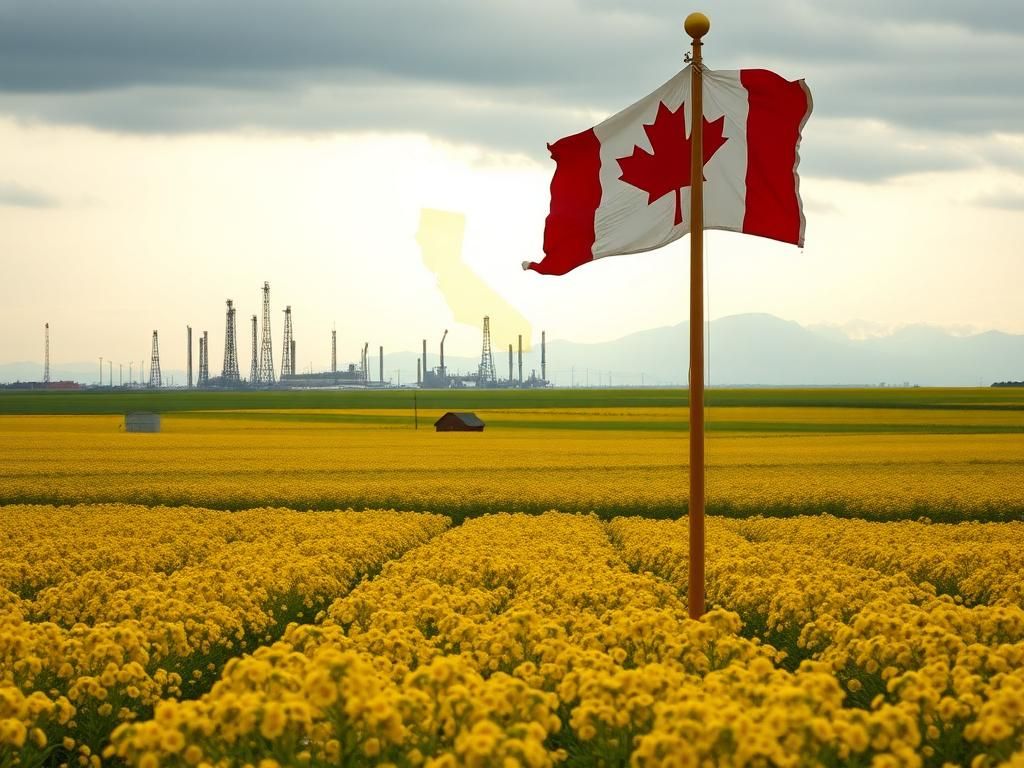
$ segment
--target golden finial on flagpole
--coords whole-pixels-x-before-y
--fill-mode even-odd
[[[698,40],[708,33],[710,26],[710,22],[708,18],[705,14],[698,12],[694,12],[687,16],[684,23],[684,30],[690,37]]]

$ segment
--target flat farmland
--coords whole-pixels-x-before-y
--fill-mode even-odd
[[[270,505],[306,509],[381,507],[438,511],[456,518],[497,511],[593,511],[604,517],[628,514],[675,518],[686,511],[688,425],[685,392],[661,390],[424,392],[417,395],[416,417],[410,392],[267,393],[6,394],[0,397],[0,504],[134,503],[240,509]],[[726,516],[829,514],[870,519],[1013,520],[1024,514],[1024,397],[1014,390],[715,390],[708,394],[708,511]],[[447,409],[475,411],[488,425],[482,434],[434,433],[432,422]],[[128,434],[122,430],[123,412],[149,406],[164,415],[161,434]]]
[[[684,391],[423,392],[409,392],[0,394],[0,766],[313,766],[386,764],[407,768],[595,766],[1022,766],[1024,750],[1024,396],[1013,390],[715,390],[708,409],[707,614],[697,622],[688,618],[687,415]],[[488,425],[483,433],[435,433],[431,423],[445,410],[474,410]],[[124,432],[123,413],[140,408],[163,414],[159,435]]]

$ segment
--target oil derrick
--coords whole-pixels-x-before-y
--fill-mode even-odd
[[[292,351],[292,319],[290,306],[287,306],[284,312],[285,319],[283,349],[282,357],[281,378],[288,376],[294,375]]]
[[[199,369],[197,381],[197,387],[203,387],[208,386],[209,381],[208,364],[209,351],[208,344],[208,334],[205,330],[202,336],[199,340]]]
[[[44,370],[43,383],[50,383],[50,370],[49,339],[49,324],[45,323],[45,347]]]
[[[237,352],[235,317],[236,313],[232,300],[226,300],[227,307],[225,341],[224,361],[222,377],[225,384],[237,384],[240,380]]]
[[[193,377],[192,334],[192,330],[191,326],[187,326],[187,386],[189,389],[193,388]]]
[[[153,388],[157,388],[161,387],[161,372],[159,355],[158,334],[154,329],[152,337],[151,365],[149,386]]]
[[[276,381],[273,366],[270,318],[269,282],[265,282],[263,288],[262,332],[261,341],[260,359],[257,377],[257,381],[262,384],[272,384]]]
[[[483,339],[481,360],[478,371],[478,380],[481,385],[492,384],[496,382],[496,373],[493,358],[491,343],[489,320],[489,316],[483,317]]]
[[[249,380],[250,385],[254,385],[257,381],[258,375],[258,359],[257,352],[258,348],[257,331],[257,316],[252,314],[251,321],[251,364]]]

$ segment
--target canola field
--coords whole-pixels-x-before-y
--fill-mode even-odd
[[[1020,766],[1024,760],[1024,523],[873,522],[820,517],[708,521],[708,615],[699,622],[686,617],[687,520],[614,519],[559,513],[486,515],[454,527],[442,516],[391,512],[294,512],[266,509],[241,513],[102,505],[67,508],[8,507],[3,517],[0,628],[0,765],[161,765],[630,766],[701,765]]]
[[[687,618],[686,402],[678,391],[421,393],[416,430],[403,393],[314,393],[0,394],[0,768],[11,766],[543,766],[1024,766],[1024,394],[991,390],[797,391],[711,391],[708,444],[707,615],[699,622]],[[483,434],[437,434],[429,426],[441,412],[473,408],[488,424]],[[126,434],[122,413],[142,403],[165,414],[160,434]]]
[[[293,402],[279,397],[291,393],[195,393],[192,411],[180,410],[191,401],[189,393],[168,393],[161,434],[124,434],[122,413],[142,402],[159,404],[162,395],[0,395],[0,504],[138,503],[237,509],[271,506],[311,509],[382,507],[438,511],[457,519],[486,512],[559,510],[668,517],[685,513],[687,494],[687,412],[681,392],[656,390],[636,392],[423,392],[415,430],[408,392],[299,393]],[[707,417],[708,507],[711,513],[731,516],[817,514],[876,519],[1015,520],[1024,516],[1024,394],[995,390],[896,390],[710,391]],[[487,427],[482,434],[437,434],[431,423],[447,409],[461,410],[476,401]],[[50,411],[119,411],[115,413],[46,414]]]

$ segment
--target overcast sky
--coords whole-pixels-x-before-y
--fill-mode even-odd
[[[604,260],[559,279],[520,272],[521,260],[539,260],[551,172],[546,143],[588,127],[650,92],[680,69],[688,41],[680,28],[687,9],[669,1],[378,2],[229,0],[0,2],[0,361],[41,359],[43,322],[51,322],[54,361],[147,358],[152,328],[159,329],[167,366],[184,367],[184,325],[211,331],[211,374],[220,373],[225,299],[233,298],[241,320],[259,311],[261,284],[270,280],[278,347],[283,306],[292,305],[300,368],[328,366],[331,324],[337,325],[341,359],[356,360],[363,340],[398,352],[450,328],[448,350],[469,355],[479,350],[480,328],[462,323],[421,258],[415,237],[422,207],[465,214],[464,261],[529,322],[528,334],[592,342],[683,320],[687,314],[687,239],[655,253]],[[966,3],[947,0],[759,2],[704,2],[712,24],[703,52],[710,68],[765,67],[791,79],[806,78],[815,109],[804,133],[800,167],[807,225],[804,250],[725,232],[708,235],[710,316],[766,311],[795,321],[886,328],[913,323],[1023,333],[1024,229],[1024,6],[1017,0]],[[240,322],[242,370],[248,371],[248,325]],[[524,329],[495,328],[499,349]]]

